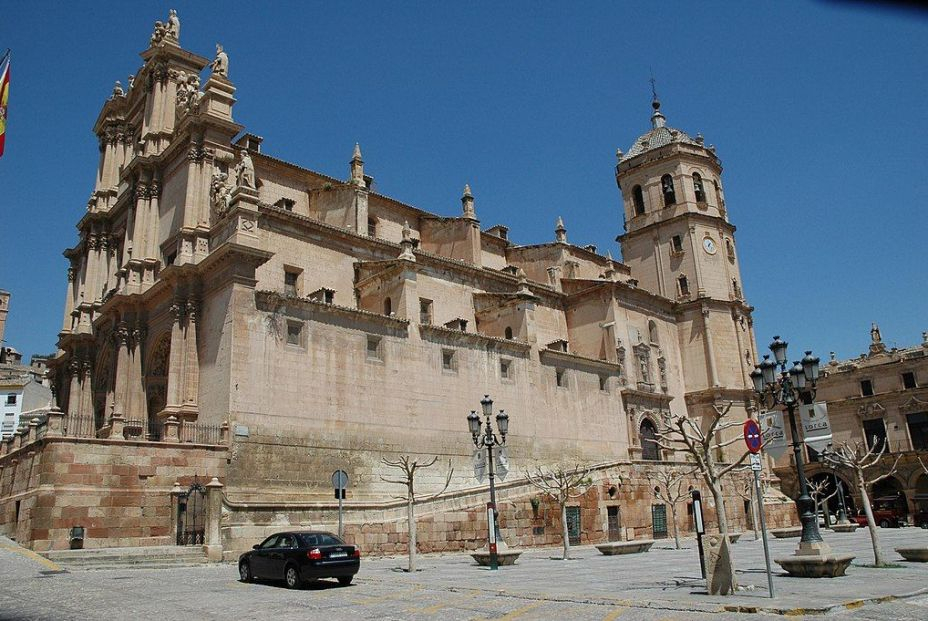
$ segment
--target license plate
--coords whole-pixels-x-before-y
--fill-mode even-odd
[[[347,553],[345,552],[334,552],[330,554],[330,558],[343,558],[347,557]]]

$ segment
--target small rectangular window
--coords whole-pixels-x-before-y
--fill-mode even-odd
[[[500,359],[500,378],[506,380],[511,379],[512,369],[511,370],[512,361],[507,359]]]
[[[420,323],[426,325],[432,325],[432,314],[433,304],[431,300],[420,298]]]
[[[442,349],[442,369],[446,371],[455,371],[456,367],[455,360],[455,351],[447,349]]]
[[[299,288],[300,270],[289,268],[284,268],[284,292],[287,297],[299,297]]]
[[[375,336],[367,336],[367,358],[370,360],[383,360],[382,345],[382,338]]]
[[[555,373],[556,385],[559,387],[565,388],[568,386],[567,381],[567,375],[566,370],[562,369],[555,369]]]
[[[916,377],[914,372],[904,372],[902,376],[903,385],[904,389],[912,389],[917,387]]]
[[[679,293],[681,297],[689,296],[690,292],[687,278],[682,275],[678,278],[679,288]]]
[[[873,385],[871,380],[863,380],[860,382],[861,396],[872,396],[874,393]]]
[[[17,401],[17,396],[15,393],[11,393],[7,395],[6,401],[6,405],[15,405]]]
[[[287,341],[288,345],[303,346],[303,322],[298,321],[287,320]]]
[[[292,211],[295,205],[295,201],[291,199],[285,198],[280,198],[275,204],[275,206],[281,209],[288,211]]]
[[[681,235],[674,235],[671,239],[671,248],[672,252],[677,253],[683,253],[683,243]]]

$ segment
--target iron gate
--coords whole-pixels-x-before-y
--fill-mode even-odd
[[[662,504],[652,505],[652,520],[653,538],[665,538],[668,536],[666,508],[666,505]]]
[[[195,480],[189,489],[178,497],[176,544],[181,546],[192,545],[203,545],[205,536],[206,500],[206,489]]]
[[[567,524],[569,543],[572,545],[579,545],[581,537],[581,530],[580,507],[576,506],[566,507]]]

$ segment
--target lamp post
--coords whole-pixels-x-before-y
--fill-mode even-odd
[[[818,526],[815,504],[809,493],[808,483],[805,475],[801,448],[803,443],[799,435],[796,420],[796,409],[798,405],[812,403],[816,392],[816,385],[819,375],[819,357],[813,357],[811,351],[807,351],[801,361],[796,361],[788,369],[787,356],[788,343],[775,336],[769,347],[775,358],[771,361],[769,355],[764,355],[763,359],[750,374],[755,392],[766,408],[772,408],[780,405],[785,407],[788,414],[794,455],[800,494],[796,501],[797,509],[802,527],[800,545],[823,542]]]
[[[828,462],[826,464],[832,471],[839,498],[839,506],[837,516],[837,524],[844,524],[848,523],[845,501],[843,490],[843,484],[840,478],[837,477],[835,464]]]
[[[509,417],[502,409],[495,417],[499,433],[498,437],[494,432],[491,420],[493,405],[492,401],[487,394],[481,401],[482,412],[485,419],[485,427],[481,431],[481,420],[476,411],[471,411],[467,418],[469,430],[472,436],[474,445],[479,449],[486,448],[487,452],[490,499],[488,506],[488,548],[490,556],[490,570],[498,570],[497,537],[497,518],[495,490],[495,480],[493,449],[497,446],[505,446]]]

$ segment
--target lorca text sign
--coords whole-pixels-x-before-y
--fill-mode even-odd
[[[832,433],[827,413],[827,403],[815,403],[800,406],[800,417],[805,444],[820,452],[824,450],[832,441]]]
[[[783,414],[781,411],[769,411],[761,414],[760,419],[764,452],[776,459],[783,455],[787,447],[787,441],[784,427]]]

